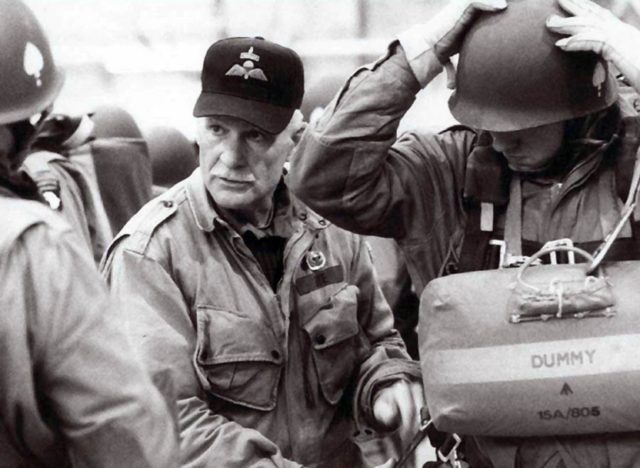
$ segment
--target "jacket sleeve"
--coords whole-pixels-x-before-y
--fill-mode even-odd
[[[110,255],[103,263],[104,273],[114,294],[134,298],[140,305],[139,310],[127,317],[128,328],[136,346],[142,354],[145,366],[152,374],[168,367],[174,383],[177,401],[181,456],[183,465],[190,467],[269,467],[287,468],[301,466],[283,458],[277,446],[256,430],[243,427],[210,410],[207,400],[194,369],[192,360],[196,346],[196,332],[187,305],[179,288],[167,271],[154,259],[126,249],[126,239],[110,249]]]
[[[339,226],[354,232],[385,237],[404,238],[412,224],[412,231],[427,235],[438,220],[444,203],[451,204],[461,179],[469,142],[457,137],[444,142],[440,135],[408,133],[398,139],[396,134],[400,120],[412,105],[421,86],[400,45],[396,42],[391,45],[387,55],[375,63],[361,68],[350,78],[315,126],[307,129],[291,160],[289,183],[293,191],[313,209]]]
[[[393,327],[393,315],[379,288],[369,249],[364,240],[360,236],[355,236],[358,243],[357,254],[354,260],[353,271],[355,282],[359,288],[359,300],[358,307],[359,323],[372,346],[371,350],[360,366],[355,396],[354,413],[359,426],[364,422],[369,427],[376,427],[372,413],[372,402],[378,389],[394,381],[402,379],[406,380],[421,381],[421,375],[418,362],[411,360],[400,335]]]
[[[55,428],[63,435],[73,466],[109,467],[122,466],[153,467],[174,467],[178,465],[177,430],[166,404],[143,369],[124,333],[119,328],[118,311],[86,250],[75,233],[66,230],[59,235],[36,226],[22,235],[20,247],[24,255],[11,257],[9,267],[22,282],[27,300],[28,326],[37,392],[42,398],[44,414],[55,421]]]

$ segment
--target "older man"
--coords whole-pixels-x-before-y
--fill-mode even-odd
[[[132,331],[152,370],[159,363],[170,365],[176,382],[183,462],[190,466],[283,466],[351,467],[363,464],[354,439],[354,416],[364,436],[398,427],[417,427],[417,411],[423,402],[415,364],[409,360],[389,310],[376,283],[368,251],[359,237],[337,228],[293,199],[284,183],[283,168],[304,127],[300,111],[304,83],[302,62],[294,51],[260,38],[229,38],[214,43],[206,53],[202,74],[202,91],[193,111],[198,120],[199,170],[142,209],[116,238],[102,266],[114,293],[135,296],[148,306],[146,314],[130,317]]]

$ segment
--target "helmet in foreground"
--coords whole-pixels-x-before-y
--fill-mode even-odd
[[[25,120],[47,109],[58,95],[63,83],[63,74],[55,65],[51,52],[48,39],[32,11],[21,0],[0,0],[0,81],[2,88],[0,95],[0,124],[6,124]]]
[[[553,14],[565,15],[557,4],[557,0],[510,0],[507,9],[500,13],[482,14],[467,32],[461,47],[456,78],[456,90],[449,100],[449,107],[454,117],[460,122],[471,127],[491,131],[514,131],[576,118],[601,110],[613,104],[617,96],[616,84],[606,62],[595,54],[586,52],[568,53],[555,46],[555,42],[562,37],[549,31],[544,22]]]

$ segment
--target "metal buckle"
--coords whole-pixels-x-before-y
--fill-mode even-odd
[[[444,463],[450,463],[454,466],[458,462],[458,458],[457,449],[462,441],[459,435],[455,433],[451,433],[450,435],[455,441],[453,446],[446,455],[442,453],[441,449],[437,449],[437,455],[440,460]]]
[[[494,246],[498,246],[499,248],[499,264],[497,268],[502,269],[505,262],[506,254],[506,243],[504,240],[494,239],[490,239],[489,241],[489,245]]]
[[[499,269],[519,267],[527,261],[529,257],[521,255],[513,255],[508,253],[506,249],[506,243],[504,240],[494,239],[489,239],[489,245],[495,246],[499,247]],[[532,265],[539,265],[542,263],[540,260],[536,260]]]
[[[557,247],[566,247],[573,248],[574,246],[573,242],[569,237],[560,239],[549,241],[544,244],[541,250],[551,250]],[[557,256],[555,251],[549,252],[550,263],[555,265],[557,262]],[[569,264],[575,264],[575,253],[571,251],[567,253],[568,259]]]

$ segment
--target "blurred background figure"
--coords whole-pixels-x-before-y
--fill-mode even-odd
[[[177,129],[169,126],[156,126],[148,130],[144,135],[147,142],[152,164],[153,196],[159,195],[169,188],[190,175],[198,166],[198,152],[196,143],[191,141]]]
[[[70,191],[76,195],[73,200],[78,217],[73,224],[87,229],[82,229],[98,262],[114,235],[139,208],[151,198],[151,164],[146,143],[137,124],[128,112],[116,106],[100,106],[91,112],[77,116],[54,114],[44,122],[32,146],[32,154],[28,156],[25,165],[35,179],[46,188],[57,179],[63,190]],[[61,211],[65,215],[69,202],[62,200]]]

